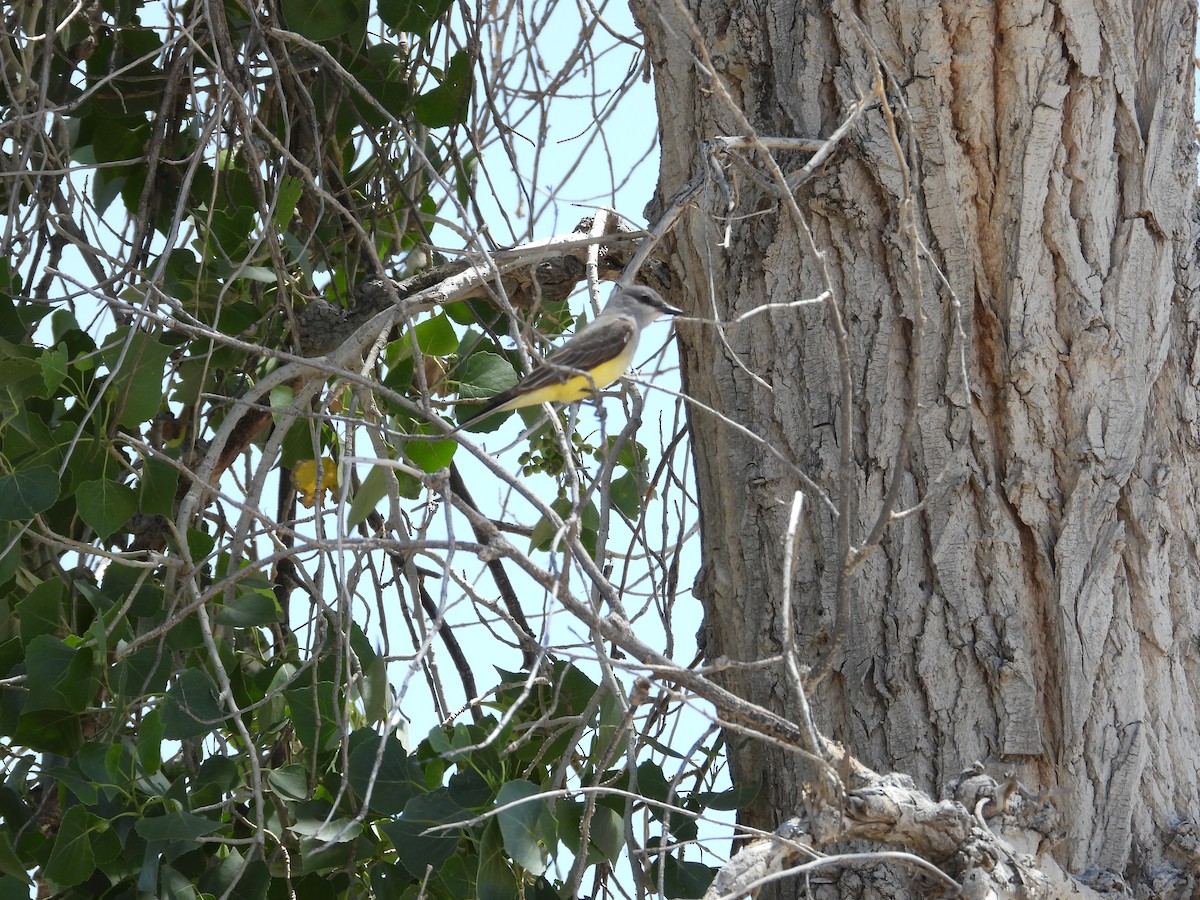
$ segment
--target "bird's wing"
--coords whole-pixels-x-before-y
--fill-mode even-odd
[[[594,323],[551,355],[546,361],[510,390],[513,396],[551,385],[564,383],[570,379],[593,370],[602,364],[614,359],[624,351],[639,331],[633,319],[622,316],[602,325]]]
[[[492,397],[487,404],[453,429],[450,434],[473,425],[520,396],[554,384],[562,384],[584,372],[588,372],[620,355],[638,335],[638,326],[632,318],[620,316],[599,326],[594,322],[556,351],[525,378],[512,387]]]

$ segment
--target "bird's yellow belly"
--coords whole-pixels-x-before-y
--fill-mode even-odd
[[[522,395],[519,399],[521,406],[535,405],[547,402],[570,403],[589,397],[596,391],[608,386],[618,379],[628,367],[631,354],[623,353],[617,357],[598,366],[592,370],[589,377],[577,375],[560,384],[549,385]]]

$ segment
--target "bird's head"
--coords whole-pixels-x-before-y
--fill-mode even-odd
[[[627,314],[636,318],[640,326],[644,326],[662,316],[671,316],[683,314],[681,310],[666,302],[656,290],[641,284],[617,290],[609,302],[609,308],[619,314]]]

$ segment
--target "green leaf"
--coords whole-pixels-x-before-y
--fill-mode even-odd
[[[208,757],[201,765],[194,778],[191,798],[196,804],[216,802],[220,795],[232,790],[242,781],[237,763],[229,757],[217,755]]]
[[[16,609],[20,622],[20,634],[22,643],[27,645],[38,635],[54,635],[63,624],[63,614],[62,605],[66,587],[61,580],[54,578],[41,583],[32,590],[17,604]]]
[[[477,875],[476,896],[477,900],[515,900],[519,896],[515,876],[504,858],[503,845],[496,821],[491,821],[485,827],[479,848],[479,865]]]
[[[105,473],[108,467],[113,461],[108,452],[112,442],[93,434],[85,434],[75,437],[75,427],[72,423],[64,422],[54,432],[55,441],[65,446],[73,444],[67,463],[66,474],[67,478],[66,485],[59,491],[64,496],[78,490],[79,485]]]
[[[479,319],[470,301],[456,301],[442,307],[442,311],[451,321],[464,326],[474,325],[478,323]],[[479,333],[475,333],[477,339]]]
[[[297,806],[295,810],[295,820],[292,828],[298,834],[325,842],[347,843],[355,840],[361,832],[362,825],[347,818],[331,814],[332,810],[326,801],[308,801]]]
[[[431,793],[414,796],[406,805],[400,818],[379,826],[394,846],[403,865],[416,878],[424,878],[427,865],[435,871],[454,854],[461,836],[461,829],[441,830],[424,834],[430,827],[470,818],[470,814],[453,803],[443,788]]]
[[[281,5],[288,27],[313,41],[326,41],[347,33],[358,23],[360,16],[366,14],[368,4],[358,4],[350,0],[283,0]]]
[[[76,501],[79,514],[83,521],[93,528],[100,540],[105,540],[129,520],[137,510],[137,494],[132,488],[107,479],[98,479],[80,484],[76,492]]]
[[[29,897],[28,891],[29,877],[25,866],[16,854],[7,831],[0,831],[0,871],[16,879],[21,879],[24,893],[14,896]],[[4,897],[4,892],[0,889],[0,897]]]
[[[598,537],[599,519],[599,512],[593,501],[589,500],[581,513],[579,521],[579,530],[580,540],[589,551],[593,551]],[[531,535],[530,546],[533,551],[546,551],[551,549],[551,544],[557,532],[557,527],[548,518],[544,517],[535,525]],[[573,510],[571,502],[566,498],[560,498],[550,505],[565,522]]]
[[[627,472],[625,474],[611,481],[609,494],[612,504],[628,518],[636,522],[641,515],[641,504],[642,498],[637,477],[633,473]]]
[[[19,527],[0,521],[0,563],[0,587],[9,583],[15,576],[20,567],[22,550],[22,543],[19,537]],[[0,639],[4,634],[0,629]],[[11,549],[3,551],[11,545]]]
[[[618,859],[624,847],[623,821],[619,813],[606,806],[598,803],[594,808],[589,831],[589,844],[587,854],[588,865],[603,861],[614,862]],[[556,807],[558,818],[558,834],[564,845],[576,856],[580,854],[581,823],[584,807],[582,802],[559,801]]]
[[[49,466],[40,465],[25,469],[19,469],[7,475],[0,476],[0,521],[9,521],[29,519],[51,507],[59,498],[60,482],[57,472]]]
[[[576,665],[556,661],[552,670],[556,693],[561,697],[562,709],[569,714],[579,714],[590,705],[600,686]]]
[[[637,783],[638,793],[645,798],[665,803],[670,792],[670,786],[662,770],[661,766],[651,760],[645,760],[637,766]],[[651,810],[655,809],[655,805],[650,806]]]
[[[123,847],[123,835],[119,834],[110,820],[94,815],[91,818],[91,826],[90,837],[96,868],[106,872],[111,872],[115,862],[118,867],[125,864],[116,860],[122,855]]]
[[[489,398],[515,385],[519,379],[517,372],[506,357],[489,351],[476,351],[457,370],[460,399],[484,399]]]
[[[412,462],[424,471],[434,473],[448,466],[459,444],[453,439],[429,442],[421,441],[407,441],[403,450]]]
[[[27,334],[50,310],[44,307],[16,306],[9,296],[0,295],[0,338],[21,345],[27,338]],[[21,293],[20,278],[13,276],[10,280],[9,262],[6,258],[2,263],[4,270],[0,272],[0,291],[7,293]]]
[[[90,649],[74,649],[55,637],[44,634],[35,637],[29,642],[26,651],[27,682],[28,686],[23,713],[45,710],[67,711],[78,714],[85,710],[94,697],[98,683]]]
[[[242,259],[249,249],[248,239],[255,226],[255,209],[247,204],[230,208],[217,208],[207,213],[206,223],[209,227],[206,235],[208,252],[213,257],[233,261]],[[244,182],[249,181],[243,175],[240,180]],[[234,178],[235,184],[240,179]]]
[[[308,900],[326,900],[329,896],[329,881],[334,872],[349,870],[355,861],[355,852],[359,842],[351,838],[331,843],[322,837],[302,837],[299,843],[299,875],[315,875],[313,879],[302,880],[297,883],[296,896]],[[339,820],[339,829],[346,821]],[[356,827],[361,832],[361,824]]]
[[[121,606],[132,596],[132,602],[128,610],[129,616],[140,617],[152,616],[163,611],[163,595],[161,587],[154,578],[147,578],[145,569],[139,567],[127,566],[114,561],[106,570],[103,585],[103,591],[110,604]]]
[[[457,767],[457,771],[450,777],[448,790],[452,800],[461,807],[473,810],[484,810],[492,806],[493,788],[475,768]]]
[[[119,411],[118,424],[125,428],[132,428],[152,419],[162,405],[164,366],[173,348],[158,342],[154,335],[122,326],[108,338],[100,356],[113,372],[113,384],[110,390],[114,393]]]
[[[351,503],[347,518],[347,528],[353,528],[365,520],[375,508],[378,503],[386,496],[389,466],[374,465],[361,484]]]
[[[415,795],[424,792],[424,775],[417,760],[406,753],[400,741],[389,735],[382,737],[364,728],[363,735],[351,750],[348,768],[349,782],[358,800],[364,802],[370,789],[369,808],[380,816],[393,816],[403,811]],[[383,741],[382,754],[377,772],[375,765],[380,748]]]
[[[85,336],[77,319],[69,308],[61,307],[53,312],[51,319],[51,328],[52,342],[57,345],[69,336]]]
[[[438,20],[453,4],[453,0],[380,0],[378,8],[380,17],[384,23],[396,31],[410,33],[423,36],[428,34],[432,27]]]
[[[692,800],[707,809],[725,811],[737,810],[746,806],[753,801],[760,791],[763,782],[759,779],[752,783],[739,786],[734,786],[722,792],[698,792],[692,795]]]
[[[307,459],[313,459],[322,455],[323,445],[319,435],[314,439],[312,424],[304,419],[300,419],[293,423],[284,438],[280,453],[280,465],[287,468],[294,468],[297,463]]]
[[[269,396],[273,420],[277,426],[281,423],[283,414],[291,407],[295,400],[295,390],[288,385],[280,385],[271,389]]]
[[[163,737],[169,740],[182,740],[211,733],[225,717],[224,713],[218,702],[218,692],[214,683],[207,673],[198,668],[188,668],[181,673],[168,692],[162,715],[164,728]]]
[[[275,793],[287,801],[300,802],[307,800],[309,795],[306,766],[293,764],[267,772],[267,779],[268,783]]]
[[[194,841],[219,829],[221,822],[183,810],[178,810],[163,816],[140,817],[135,824],[134,829],[138,835],[148,840],[181,841]]]
[[[387,663],[375,650],[370,641],[357,623],[351,623],[351,649],[356,658],[359,670],[354,685],[363,704],[363,710],[368,721],[384,722],[389,716],[392,705],[392,694],[387,673]]]
[[[159,457],[151,457],[144,460],[144,466],[140,487],[139,510],[148,515],[172,516],[180,472],[168,461]]]
[[[68,756],[77,751],[83,742],[82,730],[80,717],[75,713],[62,710],[41,710],[21,714],[12,737],[12,744],[34,750]]]
[[[248,863],[235,847],[229,847],[227,856],[216,865],[210,867],[200,880],[199,887],[203,893],[215,898],[224,897],[235,897],[239,900],[265,900],[272,882],[270,870],[261,859],[251,858]]]
[[[93,182],[93,202],[98,213],[104,214],[115,198],[120,196],[126,180],[125,176],[118,174],[118,169],[108,170],[101,169],[96,172],[96,176]]]
[[[453,56],[439,84],[416,99],[413,109],[421,123],[431,128],[445,127],[465,122],[472,88],[470,55],[465,51],[460,51]]]
[[[169,660],[156,646],[148,646],[141,649],[116,663],[110,671],[108,682],[120,699],[127,701],[141,697],[147,692],[157,692],[165,688],[169,672]]]
[[[508,781],[501,787],[496,799],[496,807],[502,807],[515,801],[525,800],[517,805],[499,811],[496,817],[499,822],[505,850],[512,859],[533,875],[538,875],[545,871],[547,863],[546,855],[539,841],[540,833],[538,823],[545,806],[544,800],[525,799],[536,797],[541,793],[537,785],[522,780]]]
[[[455,190],[460,203],[466,208],[470,206],[472,196],[475,184],[475,173],[478,167],[478,155],[474,150],[462,155],[461,160],[456,161],[455,170]]]
[[[246,265],[239,266],[236,272],[237,278],[261,283],[275,285],[278,281],[278,277],[274,269],[263,266]],[[223,316],[221,323],[222,332],[229,334],[239,334],[243,328],[229,328],[229,324]]]
[[[73,806],[64,812],[44,874],[46,878],[61,887],[68,887],[81,883],[89,877],[95,868],[95,859],[89,835],[89,815],[83,806]]]
[[[479,351],[472,354],[458,369],[460,400],[473,400],[490,398],[515,385],[519,379],[516,371],[506,357],[486,351]],[[470,432],[486,432],[495,431],[510,413],[502,412],[487,418],[469,428]],[[480,403],[459,403],[455,408],[455,415],[459,422],[469,419],[479,411]]]
[[[56,470],[61,459],[62,448],[42,416],[38,415],[34,408],[21,404],[19,409],[14,406],[6,410],[0,395],[0,414],[5,417],[2,437],[4,454],[9,461],[23,459],[20,468],[31,468],[36,464],[47,465]],[[76,437],[74,430],[67,441]]]
[[[0,413],[7,419],[18,418],[30,399],[41,397],[44,392],[44,383],[40,373],[40,368],[36,361],[23,359],[0,359]]]
[[[191,560],[198,563],[208,558],[215,546],[215,540],[213,536],[193,528],[189,528],[186,534],[188,549]]]
[[[440,314],[416,325],[413,330],[413,334],[422,353],[435,356],[443,356],[453,353],[458,346],[459,339],[454,329],[446,315]]]
[[[146,773],[153,774],[161,768],[162,761],[161,754],[161,746],[165,730],[165,726],[162,720],[162,715],[159,709],[152,709],[142,717],[137,732],[137,755],[140,766]]]
[[[277,227],[284,230],[290,223],[303,192],[304,186],[303,179],[297,176],[287,175],[281,178],[275,194],[276,202],[273,218]]]
[[[384,127],[389,121],[389,117],[404,118],[411,110],[412,91],[407,74],[409,50],[393,41],[384,39],[367,47],[352,60],[348,61],[347,68],[369,96],[370,100],[355,91],[351,98],[364,125],[373,128]],[[387,113],[381,114],[380,107]]]
[[[338,724],[338,712],[335,705],[336,686],[331,681],[320,681],[315,686],[310,683],[293,687],[284,692],[296,735],[304,747],[311,751],[321,752],[337,746],[339,741]]]
[[[57,348],[44,350],[38,360],[40,366],[42,370],[42,376],[45,387],[45,396],[51,396],[65,379],[67,375],[67,367],[68,355],[64,345],[60,343]]]
[[[99,785],[92,780],[90,776],[84,775],[72,768],[54,767],[46,770],[44,774],[47,779],[51,779],[86,806],[91,806],[97,803],[99,798]],[[102,780],[107,781],[107,777]]]
[[[266,625],[281,621],[282,615],[275,597],[266,597],[261,593],[251,591],[240,595],[217,612],[214,618],[216,624],[237,627],[254,627]]]
[[[623,819],[617,812],[606,806],[598,804],[595,808],[591,823],[590,835],[591,843],[600,849],[609,862],[616,862],[620,856],[624,847]]]
[[[137,888],[144,895],[155,896],[157,892],[161,853],[160,845],[147,841],[141,867],[138,872]]]
[[[664,860],[663,896],[671,900],[687,898],[702,898],[716,874],[717,870],[698,862],[680,861],[669,855]]]
[[[41,375],[42,369],[38,362],[39,353],[36,348],[21,345],[6,341],[0,341],[0,383],[16,380],[23,380],[27,378],[36,378]]]
[[[655,819],[664,823],[669,821],[661,804],[670,803],[675,806],[681,804],[678,796],[671,797],[669,784],[660,766],[651,760],[646,760],[637,767],[637,789],[639,794],[650,800],[656,800],[660,803],[649,803],[648,807]],[[673,812],[669,818],[670,831],[678,841],[689,841],[696,839],[697,827],[695,820],[685,815]]]
[[[413,883],[411,877],[401,865],[376,861],[370,868],[370,882],[371,890],[369,896],[375,900],[404,900],[404,889]]]

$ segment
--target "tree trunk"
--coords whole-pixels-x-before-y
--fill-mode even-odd
[[[832,294],[845,324],[852,398],[843,396],[835,327],[826,302],[775,309],[723,328],[692,322],[679,328],[698,476],[704,559],[696,590],[706,607],[705,655],[744,663],[778,656],[783,648],[784,551],[792,498],[806,472],[848,520],[851,544],[865,542],[899,466],[898,510],[921,508],[886,527],[879,545],[846,581],[846,616],[838,623],[839,517],[808,488],[791,580],[794,632],[802,662],[818,667],[846,631],[831,672],[812,693],[819,726],[873,768],[903,772],[936,798],[973,761],[1015,777],[1057,809],[1057,825],[1032,832],[1033,846],[1099,887],[1122,882],[1142,896],[1193,896],[1200,783],[1200,573],[1196,500],[1200,493],[1200,361],[1193,102],[1194,0],[1102,4],[895,1],[855,5],[866,18],[856,22],[842,2],[683,0],[692,22],[672,2],[635,5],[654,65],[662,127],[661,207],[695,177],[708,182],[673,233],[671,248],[690,315],[729,321],[755,308]],[[815,254],[771,182],[764,155],[749,148],[704,156],[701,141],[747,134],[743,115],[761,138],[830,138],[875,83],[877,58],[897,141],[881,103],[868,107],[794,197],[821,254]],[[799,756],[761,742],[733,743],[734,779],[764,786],[741,820],[767,830],[794,813],[810,770]],[[726,687],[794,718],[795,701],[782,665],[728,670]],[[795,174],[812,156],[773,144],[782,172]],[[899,453],[915,389],[919,405],[908,461]]]

